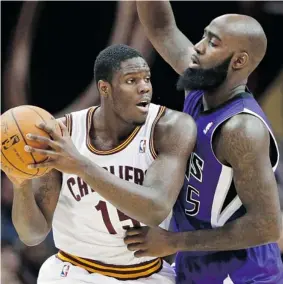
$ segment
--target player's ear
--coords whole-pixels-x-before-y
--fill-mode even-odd
[[[103,80],[99,80],[97,84],[100,95],[104,97],[107,97],[110,93],[111,88],[109,83],[108,82]]]
[[[235,59],[232,64],[232,68],[235,70],[238,70],[243,68],[247,65],[249,61],[249,57],[248,53],[244,52],[242,52],[238,54],[235,57]]]

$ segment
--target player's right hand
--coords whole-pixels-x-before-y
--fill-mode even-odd
[[[18,187],[22,185],[26,182],[28,181],[28,179],[20,178],[12,175],[11,173],[11,169],[3,164],[2,162],[1,165],[1,170],[5,173],[8,178],[13,184],[14,185]]]
[[[30,180],[11,176],[9,176],[8,174],[7,176],[12,183],[16,186],[19,187],[23,185]]]
[[[2,171],[3,170],[8,178],[12,183],[14,186],[19,187],[23,185],[27,182],[28,182],[28,179],[25,179],[13,176],[9,174],[8,175],[6,171],[5,173],[5,169],[4,171],[2,167]]]

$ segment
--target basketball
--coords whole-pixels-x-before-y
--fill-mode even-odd
[[[49,137],[47,133],[36,127],[37,123],[43,122],[53,129],[55,129],[55,132],[61,135],[61,130],[59,125],[55,118],[50,113],[43,109],[35,106],[27,105],[23,105],[10,109],[1,115],[1,168],[3,168],[7,174],[16,177],[26,179],[30,179],[42,176],[52,169],[51,168],[29,169],[27,165],[45,161],[47,157],[38,153],[29,153],[24,150],[25,145],[37,148],[44,149],[48,148],[48,146],[38,142],[26,139],[26,135],[29,133],[42,136]]]

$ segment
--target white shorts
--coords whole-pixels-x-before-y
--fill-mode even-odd
[[[175,272],[171,266],[167,262],[163,261],[163,266],[162,270],[146,278],[142,278],[135,280],[119,280],[96,273],[90,273],[82,268],[60,260],[54,255],[53,255],[44,262],[40,269],[38,277],[37,284],[119,284],[123,283],[132,284],[175,284]]]

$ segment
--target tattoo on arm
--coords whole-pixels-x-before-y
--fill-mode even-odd
[[[52,170],[51,172],[40,178],[36,180],[35,181],[34,188],[36,188],[35,195],[36,202],[38,206],[41,210],[47,221],[50,224],[52,220],[53,214],[55,210],[59,196],[60,192],[62,179],[61,177],[61,173],[55,170]],[[39,185],[39,187],[37,187],[37,182]]]
[[[224,131],[224,136],[222,148],[227,162],[232,166],[234,174],[234,181],[237,192],[249,215],[256,221],[249,224],[261,234],[273,234],[277,229],[280,211],[278,193],[276,182],[269,155],[270,136],[268,130],[258,118],[247,114],[241,114],[229,123],[233,130]],[[267,226],[271,230],[266,230]]]

